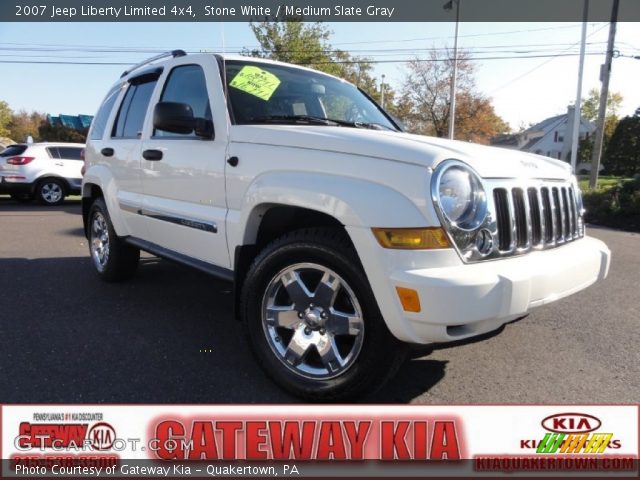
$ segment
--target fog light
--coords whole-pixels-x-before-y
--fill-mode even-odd
[[[418,313],[421,311],[421,307],[419,297],[417,291],[408,288],[400,287],[396,287],[397,292],[403,308],[405,311],[410,312]]]
[[[427,227],[425,228],[373,228],[372,230],[376,238],[382,247],[396,249],[435,249],[450,248],[451,246],[444,230],[440,227]]]
[[[477,249],[480,254],[485,255],[489,254],[493,248],[493,241],[492,236],[490,231],[486,229],[482,229],[476,234],[475,243]]]

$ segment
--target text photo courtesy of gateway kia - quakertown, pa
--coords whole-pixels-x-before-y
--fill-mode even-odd
[[[193,1],[20,0],[0,3],[0,443],[2,477],[311,477],[638,476],[640,337],[638,326],[640,265],[640,95],[636,80],[640,74],[640,3],[634,0],[489,0]]]

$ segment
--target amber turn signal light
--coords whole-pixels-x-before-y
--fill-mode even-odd
[[[410,312],[418,313],[421,311],[421,307],[419,298],[418,294],[415,290],[407,288],[401,287],[396,287],[396,290],[403,308],[405,311]]]
[[[372,230],[376,238],[382,247],[393,249],[436,249],[451,248],[447,235],[441,227],[427,227],[423,228],[373,228]]]

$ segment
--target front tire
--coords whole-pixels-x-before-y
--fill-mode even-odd
[[[90,254],[98,275],[105,281],[112,282],[126,280],[134,275],[138,265],[140,254],[140,250],[128,244],[116,234],[103,199],[99,198],[92,204],[89,214],[88,233]]]
[[[250,344],[260,364],[274,381],[294,395],[313,401],[334,401],[356,397],[375,390],[384,384],[395,372],[405,357],[406,345],[396,339],[389,331],[380,313],[373,293],[355,252],[344,232],[337,229],[314,228],[289,233],[270,244],[255,259],[243,286],[241,312]]]
[[[66,186],[63,181],[53,178],[45,179],[39,182],[36,191],[36,196],[40,204],[48,206],[53,206],[60,205],[64,200],[66,193]]]

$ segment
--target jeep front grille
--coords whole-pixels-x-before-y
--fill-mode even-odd
[[[549,181],[529,186],[496,186],[493,190],[493,198],[496,227],[495,236],[498,256],[521,253],[534,249],[543,249],[555,247],[582,237],[584,233],[582,222],[582,213],[573,184]]]

